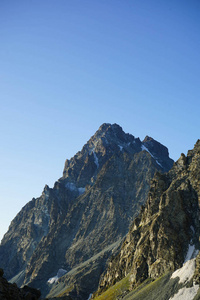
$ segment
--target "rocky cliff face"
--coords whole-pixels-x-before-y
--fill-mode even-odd
[[[168,272],[172,272],[181,267],[185,261],[191,258],[199,247],[199,213],[200,191],[200,140],[198,140],[193,150],[188,152],[187,158],[183,153],[170,171],[166,174],[156,173],[151,183],[147,201],[139,215],[134,221],[117,256],[113,257],[109,263],[108,267],[101,279],[99,286],[98,294],[100,294],[114,284],[129,275],[132,289],[136,287],[148,278],[155,279]],[[199,267],[199,255],[196,261],[197,267],[194,276],[195,283],[199,283],[200,274]],[[170,299],[164,297],[161,299]]]
[[[48,294],[52,296],[71,294],[74,298],[87,299],[89,294],[96,289],[100,275],[104,269],[107,259],[119,245],[120,241],[127,233],[130,225],[139,212],[141,205],[146,202],[150,181],[156,171],[167,172],[172,166],[173,162],[169,157],[167,148],[147,136],[143,142],[131,135],[124,133],[121,127],[116,124],[103,124],[95,134],[74,157],[66,161],[63,176],[55,184],[53,188],[45,187],[41,196],[31,201],[23,208],[12,222],[0,245],[0,259],[1,267],[4,268],[6,277],[16,282],[20,285],[29,284],[42,290],[43,295]],[[66,274],[60,278],[55,277],[59,269],[64,269]],[[55,278],[55,281],[48,282],[48,278]]]

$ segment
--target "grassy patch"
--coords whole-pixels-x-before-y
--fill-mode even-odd
[[[114,300],[118,299],[129,300],[167,300],[173,295],[177,292],[180,287],[180,284],[178,284],[179,278],[170,279],[172,273],[168,273],[153,281],[152,279],[148,279],[135,289],[129,293],[130,284],[129,280],[130,276],[128,276],[100,295],[95,298],[95,300]],[[198,297],[196,300],[200,300]]]
[[[129,281],[130,276],[129,275],[123,279],[115,284],[115,285],[110,288],[102,294],[99,296],[95,297],[95,300],[110,300],[119,299],[129,291],[130,285],[130,279]]]
[[[57,297],[67,296],[69,293],[70,292],[74,289],[74,285],[73,285],[69,287],[66,287],[68,288],[61,290],[63,291],[59,293]]]
[[[66,286],[64,282],[59,283],[61,284],[55,284],[55,286],[53,288],[46,297],[48,298],[46,299],[50,299],[54,297],[61,297],[65,296],[70,292],[72,291],[74,287],[73,285],[69,286]]]
[[[131,292],[126,296],[125,295],[124,300],[168,300],[178,289],[178,283],[179,279],[178,278],[174,279],[170,279],[171,275],[171,273],[167,273],[154,281],[149,283],[145,282],[136,289]]]
[[[167,275],[165,275],[161,277],[152,282],[153,281],[149,282],[149,280],[146,281],[137,288],[128,294],[124,299],[129,300],[129,299],[134,300],[141,300],[148,299],[148,300],[152,299],[154,300],[158,298],[155,298],[155,293],[154,293],[159,287],[163,285],[162,283],[166,276]],[[151,294],[153,294],[153,298],[152,296]]]

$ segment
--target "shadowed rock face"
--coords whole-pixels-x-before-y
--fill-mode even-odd
[[[103,124],[95,134],[74,157],[66,161],[62,177],[56,182],[53,188],[45,187],[41,196],[29,202],[19,213],[12,222],[0,245],[0,257],[1,265],[5,270],[5,276],[20,285],[27,284],[41,289],[43,295],[49,294],[55,296],[61,293],[70,294],[76,298],[87,299],[89,294],[96,289],[100,275],[103,271],[108,258],[119,245],[121,241],[127,233],[130,225],[139,212],[140,208],[146,201],[149,189],[150,181],[157,170],[164,172],[169,170],[174,162],[169,157],[167,148],[150,138],[146,138],[143,142],[131,135],[124,133],[121,127],[116,124]],[[47,283],[48,279],[56,275],[59,269],[67,269],[67,274],[60,278],[56,284],[51,285]]]
[[[132,282],[132,286],[135,287],[148,278],[156,278],[169,271],[173,271],[181,267],[185,259],[189,246],[194,244],[197,249],[199,248],[199,212],[200,190],[200,140],[198,140],[193,150],[189,151],[187,157],[183,154],[170,171],[166,174],[156,173],[151,183],[147,201],[137,218],[135,219],[117,256],[113,257],[100,281],[98,293],[99,294],[129,274]],[[197,258],[197,268],[195,274],[196,282],[199,282],[200,275],[199,272],[199,255]]]
[[[12,284],[7,281],[3,276],[4,273],[2,269],[0,269],[0,299],[7,300],[35,300],[39,299],[41,295],[40,291],[37,290],[29,287],[27,286],[23,287],[22,289],[18,288],[16,284]]]

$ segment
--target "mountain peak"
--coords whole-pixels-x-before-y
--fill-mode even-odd
[[[103,123],[96,132],[90,139],[83,148],[91,153],[93,152],[98,153],[102,153],[100,154],[111,152],[116,152],[117,149],[120,150],[124,149],[130,146],[131,144],[136,142],[136,140],[141,144],[140,140],[135,138],[133,135],[125,133],[122,128],[122,127],[115,123],[113,124],[107,123]]]
[[[147,135],[146,136],[142,142],[145,143],[146,142],[153,141],[155,140],[151,137]]]
[[[122,130],[122,127],[119,125],[115,123],[111,124],[112,123],[104,123],[99,127],[98,132],[100,130],[101,131],[105,131],[109,129],[110,128],[113,130]]]
[[[111,142],[113,141],[113,137],[115,139],[124,140],[128,139],[126,138],[131,136],[133,140],[134,138],[134,136],[127,134],[123,131],[122,127],[115,123],[113,124],[107,123],[103,123],[92,137],[91,139],[96,139],[100,138],[105,137],[107,138],[107,142],[109,142],[111,138]]]
[[[76,174],[74,178],[75,182],[79,177],[81,186],[89,183],[92,177],[96,176],[97,172],[103,166],[106,161],[114,155],[118,155],[121,153],[126,153],[129,155],[133,155],[142,151],[145,150],[150,153],[152,159],[154,159],[155,163],[159,165],[161,171],[165,171],[169,170],[174,162],[169,157],[168,149],[164,146],[150,137],[146,136],[146,137],[142,143],[139,138],[135,138],[132,134],[126,133],[123,131],[122,127],[115,123],[114,124],[108,123],[103,123],[95,133],[77,154],[72,158],[66,161],[63,174],[64,178],[71,177],[72,173],[74,173],[74,167],[76,164]],[[86,162],[90,170],[83,168]],[[85,172],[86,172],[88,176],[85,176]],[[78,160],[80,162],[77,164]]]

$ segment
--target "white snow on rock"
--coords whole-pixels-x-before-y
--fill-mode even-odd
[[[189,282],[192,278],[194,274],[195,268],[195,258],[194,258],[190,260],[189,260],[183,264],[183,267],[177,270],[172,274],[171,278],[175,278],[178,277],[180,278],[179,283],[185,283]]]
[[[197,256],[198,252],[198,250],[195,250],[195,245],[191,245],[189,244],[187,253],[185,259],[184,263],[185,263],[189,260],[190,260],[195,257]]]
[[[49,284],[52,284],[58,281],[59,278],[56,276],[51,278],[47,281]]]
[[[92,296],[92,294],[91,292],[87,300],[90,300]]]
[[[156,160],[156,163],[159,165],[163,168],[161,164]]]
[[[71,191],[78,191],[80,196],[82,194],[85,192],[85,187],[83,187],[77,188],[75,184],[73,183],[68,182],[65,186],[67,188]]]
[[[195,250],[195,247],[190,245],[189,244],[188,252],[186,256],[186,259],[188,259],[183,265],[183,267],[177,270],[172,274],[171,278],[174,278],[179,277],[179,283],[185,284],[185,285],[190,281],[194,275],[196,265],[195,262],[195,258],[189,259],[192,257],[196,257],[198,253],[198,250]],[[198,289],[199,289],[199,285],[195,285],[193,282],[193,286],[189,288],[188,288],[185,286],[181,289],[179,290],[177,294],[176,294],[168,300],[186,300],[193,299],[197,293]]]
[[[163,167],[158,161],[157,159],[156,161],[156,159],[148,149],[148,148],[143,145],[141,145],[141,148],[143,152],[144,150],[148,152],[151,156],[151,157],[155,159],[157,164],[163,168]]]
[[[143,152],[144,150],[147,151],[154,159],[154,157],[148,149],[148,148],[143,145],[141,145],[141,148]]]
[[[79,195],[81,195],[85,192],[85,188],[80,187],[79,189],[78,187]]]
[[[76,185],[73,183],[69,182],[64,186],[67,188],[72,191],[76,191],[77,189]]]
[[[93,150],[94,159],[95,165],[96,163],[97,168],[99,168],[99,165],[98,158],[95,152]]]
[[[60,277],[61,277],[67,273],[67,271],[63,269],[59,269],[57,275],[51,278],[48,279],[50,280],[46,281],[50,284],[56,283]]]
[[[191,231],[192,229],[193,235],[195,232],[194,227],[192,226],[190,226]]]
[[[187,288],[185,287],[179,290],[177,294],[176,294],[168,300],[192,300],[196,295],[199,288],[199,285],[195,285],[190,288]]]
[[[99,142],[98,138],[96,141],[92,142],[92,145],[88,147],[90,148],[87,150],[89,150],[89,154],[90,154],[94,152],[96,148],[98,143],[99,143]]]
[[[119,145],[118,146],[120,149],[121,152],[123,150],[123,146]]]

